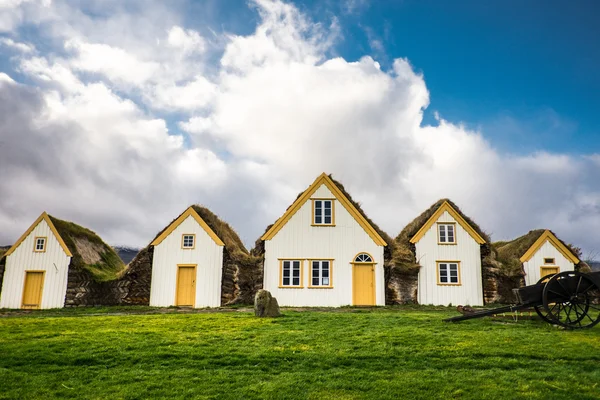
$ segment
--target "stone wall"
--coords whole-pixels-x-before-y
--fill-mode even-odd
[[[105,306],[118,305],[120,301],[119,291],[115,281],[103,282],[98,282],[94,281],[92,276],[88,271],[80,270],[70,267],[68,274],[68,278],[67,289],[65,297],[65,307],[90,306]]]

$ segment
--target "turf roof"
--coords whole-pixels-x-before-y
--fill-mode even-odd
[[[78,269],[82,269],[90,272],[94,280],[100,282],[110,281],[117,278],[126,266],[113,248],[105,243],[96,233],[72,222],[61,220],[50,215],[49,218],[66,245],[73,255],[70,266]]]
[[[543,229],[537,229],[528,232],[528,233],[510,241],[506,241],[496,242],[493,244],[496,249],[498,256],[498,261],[505,265],[507,269],[514,271],[523,269],[520,259],[543,234],[547,230]],[[581,260],[581,251],[577,248],[570,244],[565,243],[552,232],[557,239],[569,250]],[[578,265],[584,268],[588,265],[581,261]]]

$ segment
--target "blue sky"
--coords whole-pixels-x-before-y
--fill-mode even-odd
[[[206,205],[234,226],[249,246],[322,171],[334,174],[382,228],[394,236],[417,215],[440,198],[450,198],[497,240],[515,238],[531,229],[546,228],[591,252],[600,250],[599,239],[591,234],[600,222],[600,126],[596,117],[600,104],[600,51],[599,2],[509,1],[386,1],[176,0],[19,0],[0,7],[0,150],[0,193],[0,225],[10,227],[0,232],[0,244],[9,243],[44,210],[96,230],[111,243],[141,246],[192,202]]]
[[[345,40],[338,50],[344,58],[353,59],[372,52],[386,66],[392,58],[405,57],[424,75],[432,98],[425,122],[432,122],[432,113],[435,109],[446,119],[464,122],[471,126],[481,126],[494,144],[508,152],[524,152],[543,149],[579,153],[600,148],[600,120],[597,113],[600,108],[600,40],[600,1],[565,2],[561,1],[411,1],[359,2],[353,14],[339,13],[344,30]],[[383,53],[369,46],[370,37],[383,45]],[[514,120],[515,125],[506,129],[506,118]],[[311,3],[303,3],[306,8],[316,7]]]
[[[451,121],[462,122],[475,129],[481,128],[492,143],[502,151],[517,153],[543,150],[567,152],[578,154],[600,147],[600,119],[596,116],[600,106],[600,25],[597,20],[600,13],[600,3],[595,1],[499,1],[493,2],[472,0],[452,1],[413,0],[397,1],[372,1],[356,0],[351,2],[295,1],[296,5],[313,18],[327,25],[334,16],[341,23],[343,38],[332,51],[350,61],[370,53],[385,68],[390,68],[392,60],[399,57],[407,58],[417,71],[423,73],[431,94],[431,106],[426,110],[424,123],[435,123],[434,111]],[[221,4],[197,2],[191,4],[201,18],[219,22],[215,28],[243,34],[251,32],[256,24],[256,11],[230,1]],[[191,24],[198,16],[192,13],[189,17]],[[207,12],[206,4],[212,5]]]

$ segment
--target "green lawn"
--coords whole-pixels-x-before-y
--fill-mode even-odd
[[[600,327],[581,331],[564,331],[537,321],[508,322],[483,319],[454,324],[442,323],[442,318],[456,313],[451,310],[389,308],[374,311],[347,309],[336,312],[300,312],[284,310],[285,316],[278,319],[258,319],[247,312],[110,315],[111,309],[91,309],[33,313],[29,315],[0,317],[0,398],[26,399],[31,398],[202,398],[395,399],[402,398],[579,399],[600,398]]]

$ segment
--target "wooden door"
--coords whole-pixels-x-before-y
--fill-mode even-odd
[[[374,264],[354,264],[353,271],[353,305],[375,305],[375,295],[374,272]]]
[[[176,303],[177,306],[187,306],[192,307],[195,305],[196,287],[196,266],[179,266],[178,271]]]
[[[26,271],[23,293],[22,308],[25,309],[40,309],[44,282],[44,271]]]

